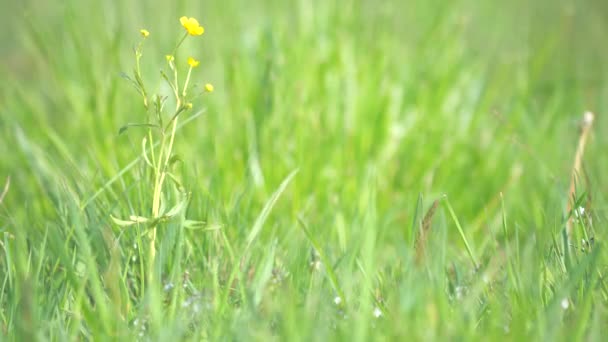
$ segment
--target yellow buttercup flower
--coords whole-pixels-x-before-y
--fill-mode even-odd
[[[189,18],[185,16],[184,16],[179,19],[181,20],[180,21],[181,25],[185,28],[188,33],[189,34],[193,36],[200,35],[204,34],[204,29],[203,27],[199,25],[198,21],[194,18]]]
[[[147,38],[149,35],[150,34],[148,30],[144,29],[142,29],[141,28],[140,33],[143,37],[143,38]]]
[[[193,68],[198,66],[200,62],[192,57],[188,57],[187,63]]]
[[[167,55],[165,56],[168,63],[169,62],[173,62],[174,60],[174,56],[172,55]]]
[[[204,85],[206,86],[204,87],[206,92],[213,92],[214,88],[214,86],[212,84],[208,83]]]

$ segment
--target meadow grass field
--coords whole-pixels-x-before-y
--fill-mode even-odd
[[[327,340],[601,340],[608,327],[607,193],[608,71],[607,63],[608,6],[602,1],[485,2],[468,0],[357,0],[90,1],[0,1],[0,7],[0,173],[0,339],[17,341],[200,340],[322,341]],[[190,21],[179,21],[182,16],[197,18],[205,33]]]

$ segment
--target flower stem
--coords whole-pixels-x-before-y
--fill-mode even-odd
[[[190,80],[191,72],[193,68],[191,65],[189,68],[182,92],[182,97],[185,99],[188,86]]]
[[[164,167],[162,164],[163,153],[166,142],[166,135],[161,131],[162,136],[159,154],[157,159],[158,161],[154,166],[154,172],[155,176],[153,193],[152,214],[152,220],[157,219],[160,215],[160,200],[162,192],[162,185],[164,178],[162,175],[164,172]],[[156,251],[155,247],[156,235],[156,225],[150,228],[149,239],[149,247],[148,251],[149,255],[148,274],[148,283],[152,285],[154,278],[154,270]]]
[[[178,115],[182,109],[182,103],[179,97],[176,96],[176,113],[172,119],[173,123],[171,132],[169,136],[169,141],[167,146],[167,135],[163,129],[161,132],[162,136],[158,158],[155,163],[154,171],[155,175],[152,209],[152,218],[157,220],[160,216],[160,209],[162,190],[166,174],[166,170],[171,157],[176,132]],[[148,280],[149,284],[152,284],[154,280],[154,272],[156,251],[155,246],[157,231],[157,223],[151,227],[149,235],[149,251]]]
[[[167,170],[166,170],[170,160],[176,131],[178,114],[182,111],[182,101],[179,96],[179,88],[177,80],[177,68],[176,64],[173,68],[175,85],[174,92],[176,99],[176,105],[175,114],[172,119],[173,123],[171,132],[169,136],[168,146],[167,143],[167,135],[165,130],[161,130],[161,141],[157,159],[153,153],[154,177],[153,201],[152,206],[152,219],[155,220],[160,217],[160,209],[163,186]],[[149,237],[149,246],[148,251],[149,255],[147,280],[149,285],[152,285],[155,279],[156,240],[158,223],[156,223],[150,228]],[[188,35],[187,31],[176,45],[171,55],[174,56],[176,52]],[[184,93],[189,80],[191,67],[185,84]],[[139,76],[139,59],[137,59],[137,73]],[[150,130],[150,141],[152,141],[151,132]]]
[[[177,50],[181,45],[184,41],[188,35],[187,31],[182,37],[175,47],[174,47],[173,51],[171,55],[175,56],[175,54]]]

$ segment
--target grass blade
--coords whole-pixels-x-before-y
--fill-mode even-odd
[[[282,182],[279,187],[272,195],[265,205],[260,214],[257,218],[250,233],[247,238],[246,251],[249,250],[252,244],[255,240],[259,234],[272,209],[276,203],[278,199],[292,179],[298,171],[297,169],[289,174]]]
[[[469,257],[470,257],[471,261],[473,264],[475,269],[479,268],[479,264],[478,264],[471,248],[467,240],[461,225],[460,224],[458,219],[446,195],[445,197],[444,195],[444,203],[445,203],[449,213],[453,220],[456,225],[458,231],[464,243]]]

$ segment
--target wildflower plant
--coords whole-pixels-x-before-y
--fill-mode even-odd
[[[146,215],[132,215],[125,219],[119,219],[112,216],[112,220],[119,226],[124,227],[138,225],[147,227],[148,245],[148,269],[147,278],[150,283],[154,278],[154,267],[155,263],[157,230],[161,228],[162,224],[180,215],[186,207],[191,194],[184,189],[179,179],[171,170],[172,165],[180,159],[174,153],[174,143],[180,115],[193,109],[192,100],[206,93],[213,92],[213,85],[207,84],[197,92],[191,84],[192,71],[201,63],[193,57],[182,60],[178,57],[178,51],[183,42],[190,36],[199,36],[204,33],[204,29],[195,18],[181,17],[180,22],[186,32],[178,41],[171,53],[165,56],[166,66],[160,72],[160,83],[164,82],[171,88],[171,95],[167,96],[159,94],[150,95],[148,88],[143,80],[140,66],[142,57],[144,41],[150,37],[151,33],[145,29],[140,29],[141,39],[134,51],[135,55],[135,66],[132,76],[123,75],[135,88],[141,97],[147,116],[147,121],[142,123],[133,123],[123,126],[118,133],[122,133],[131,127],[144,127],[147,131],[141,142],[143,159],[150,171],[152,188],[152,203],[150,212]],[[168,187],[172,187],[179,195],[175,203],[169,203]],[[202,226],[204,222],[189,220],[185,220],[185,226],[193,228]],[[188,68],[184,82],[180,82],[180,75],[179,70],[182,65]],[[175,104],[174,108],[168,108],[167,102],[171,96]]]

